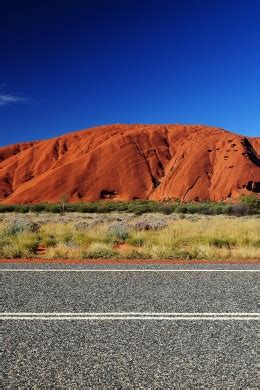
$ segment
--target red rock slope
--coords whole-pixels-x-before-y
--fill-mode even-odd
[[[138,198],[159,200],[171,198],[177,198],[183,201],[200,200],[223,200],[229,197],[236,197],[243,193],[260,193],[260,138],[246,138],[221,129],[203,126],[165,125],[110,125],[79,131],[45,141],[14,145],[0,148],[0,202],[8,204],[24,203],[57,202],[64,193],[74,202],[95,200],[108,198],[129,200]]]

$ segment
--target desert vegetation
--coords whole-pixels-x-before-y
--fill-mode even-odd
[[[28,213],[32,212],[39,213],[48,213],[61,214],[65,212],[68,213],[73,213],[77,212],[82,213],[99,213],[101,214],[115,212],[124,212],[133,213],[136,215],[141,215],[147,213],[155,213],[170,214],[174,213],[183,214],[221,215],[219,214],[240,216],[247,215],[260,214],[260,198],[255,196],[245,196],[241,197],[240,201],[236,203],[216,202],[206,201],[208,202],[202,202],[182,203],[177,200],[172,200],[161,202],[149,200],[119,201],[104,201],[77,203],[67,203],[63,200],[67,196],[64,195],[59,203],[55,204],[51,203],[33,204],[20,204],[14,205],[0,204],[0,213],[16,212],[19,213]]]
[[[98,212],[64,212],[60,214],[43,212],[4,212],[0,213],[0,258],[27,258],[34,257],[54,259],[60,258],[69,259],[159,259],[208,259],[212,260],[225,259],[260,259],[260,215],[246,215],[238,217],[234,215],[201,215],[190,210],[191,205],[181,205],[177,207],[187,207],[189,212],[179,212],[166,209],[166,204],[158,205],[165,208],[164,212],[150,212],[140,213],[136,210],[131,212],[122,211]],[[153,202],[145,203],[139,202],[140,208],[153,206]],[[102,205],[109,208],[115,203],[111,203]],[[194,205],[194,207],[204,207],[201,205]],[[173,205],[167,204],[169,208]]]

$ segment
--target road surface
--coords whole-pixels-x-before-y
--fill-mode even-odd
[[[259,278],[259,269],[256,265],[234,266],[229,265],[177,266],[145,266],[117,265],[106,266],[1,264],[1,271],[3,304],[1,318],[3,322],[3,385],[5,389],[51,388],[74,389],[92,388],[97,389],[132,389],[177,388],[236,389],[240,388],[257,389],[257,354],[256,335],[259,318],[257,306],[257,282]]]

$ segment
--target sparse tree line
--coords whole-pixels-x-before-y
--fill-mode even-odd
[[[158,213],[169,214],[173,213],[186,214],[218,215],[220,214],[242,216],[256,214],[260,214],[260,199],[256,196],[251,195],[241,197],[238,203],[233,204],[222,202],[205,202],[183,203],[176,201],[170,201],[160,202],[149,200],[119,201],[104,201],[73,203],[68,203],[65,195],[58,204],[49,203],[33,204],[24,204],[10,205],[0,204],[0,213],[11,212],[27,213],[30,212],[42,213],[40,212],[59,213],[69,212],[90,213],[128,212],[137,215],[154,212]]]

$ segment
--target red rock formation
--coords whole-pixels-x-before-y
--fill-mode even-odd
[[[9,146],[0,148],[0,202],[8,204],[24,203],[57,202],[65,193],[71,202],[90,201],[109,198],[120,200],[129,200],[139,198],[161,200],[171,198],[177,198],[183,201],[199,200],[224,200],[229,197],[236,197],[243,193],[259,193],[260,173],[260,138],[246,138],[221,129],[204,126],[162,125],[110,125],[79,131],[49,140]]]

